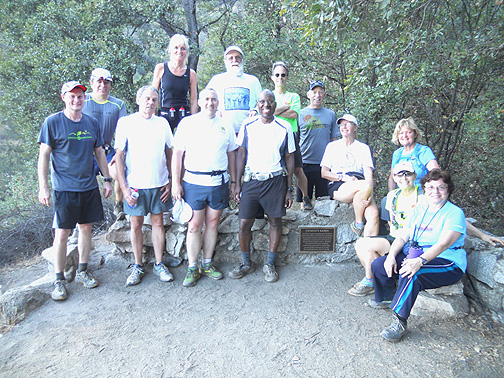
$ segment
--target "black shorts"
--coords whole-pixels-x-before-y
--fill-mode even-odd
[[[342,181],[336,181],[334,182],[329,182],[328,187],[328,194],[330,197],[330,199],[333,199],[333,193],[338,190],[340,186],[344,184],[344,182]]]
[[[77,224],[87,224],[102,221],[104,218],[102,203],[99,189],[97,188],[92,190],[83,192],[53,191],[54,199],[54,209],[53,228],[58,229],[74,229]]]
[[[264,181],[252,180],[243,183],[240,203],[239,208],[239,219],[252,219],[262,216],[264,212],[271,218],[280,218],[286,214],[285,199],[287,189],[286,176],[280,175]]]
[[[301,155],[298,137],[297,138],[297,134],[296,133],[294,137],[295,141],[295,145],[296,149],[294,153],[294,168],[303,167],[302,157]]]

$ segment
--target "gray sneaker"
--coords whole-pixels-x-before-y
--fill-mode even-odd
[[[123,202],[115,201],[113,212],[116,217],[117,220],[121,220],[125,219],[124,207]]]
[[[407,321],[399,319],[398,316],[394,316],[394,318],[391,324],[381,332],[381,336],[388,341],[395,343],[400,341],[407,331]]]
[[[374,298],[373,300],[372,298],[368,300],[368,305],[373,308],[378,309],[385,309],[389,308],[392,301],[385,300],[383,301],[377,302]]]
[[[161,281],[164,282],[170,282],[174,280],[173,276],[165,265],[162,262],[158,264],[154,264],[153,271],[155,274],[159,276]]]
[[[56,280],[53,285],[54,285],[54,288],[51,295],[52,299],[56,301],[61,301],[66,300],[68,296],[66,288],[66,281],[64,280]]]
[[[126,286],[131,286],[136,285],[140,283],[142,278],[145,274],[145,272],[144,268],[136,265],[133,265],[132,270],[126,281]]]
[[[277,282],[279,278],[278,274],[275,269],[275,265],[271,264],[265,264],[263,268],[263,273],[265,273],[265,281],[270,283]]]
[[[361,281],[357,283],[347,292],[351,295],[356,296],[366,296],[371,294],[374,293],[374,286],[367,286],[362,284],[362,281]]]
[[[255,271],[255,268],[253,264],[249,265],[246,265],[242,263],[237,267],[227,274],[230,278],[239,279],[246,275]]]
[[[313,205],[309,197],[305,196],[302,200],[303,200],[302,207],[303,210],[313,210]]]
[[[99,284],[98,282],[88,270],[84,270],[86,271],[77,272],[75,278],[75,282],[77,283],[81,283],[86,288],[94,288],[98,286]]]

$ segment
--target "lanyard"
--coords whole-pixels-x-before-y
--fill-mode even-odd
[[[420,228],[427,213],[429,208],[429,206],[427,206],[421,221],[418,228],[417,228],[416,224],[415,226],[413,236],[413,240],[411,244],[414,246],[418,246],[418,239],[421,237],[432,221],[436,216],[441,209],[443,208],[444,204],[435,212],[435,213],[432,217],[419,235],[417,235],[417,230],[420,231]]]

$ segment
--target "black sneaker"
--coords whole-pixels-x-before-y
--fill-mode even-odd
[[[313,210],[313,206],[309,197],[305,196],[304,198],[303,196],[303,202],[302,206],[303,210]]]
[[[406,333],[407,331],[407,320],[402,320],[395,314],[394,319],[390,325],[381,332],[381,336],[388,341],[393,342],[399,342]]]

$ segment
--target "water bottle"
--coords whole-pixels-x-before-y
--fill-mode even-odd
[[[185,109],[182,105],[182,107],[180,107],[179,112],[180,119],[181,118],[185,117]]]
[[[139,196],[138,189],[132,189],[135,190],[131,193],[131,197],[137,200],[138,201]],[[137,204],[136,202],[135,205],[132,206],[128,204],[129,207],[132,208],[136,208]]]
[[[174,109],[173,107],[169,109],[169,118],[172,119],[175,117],[175,107]]]

